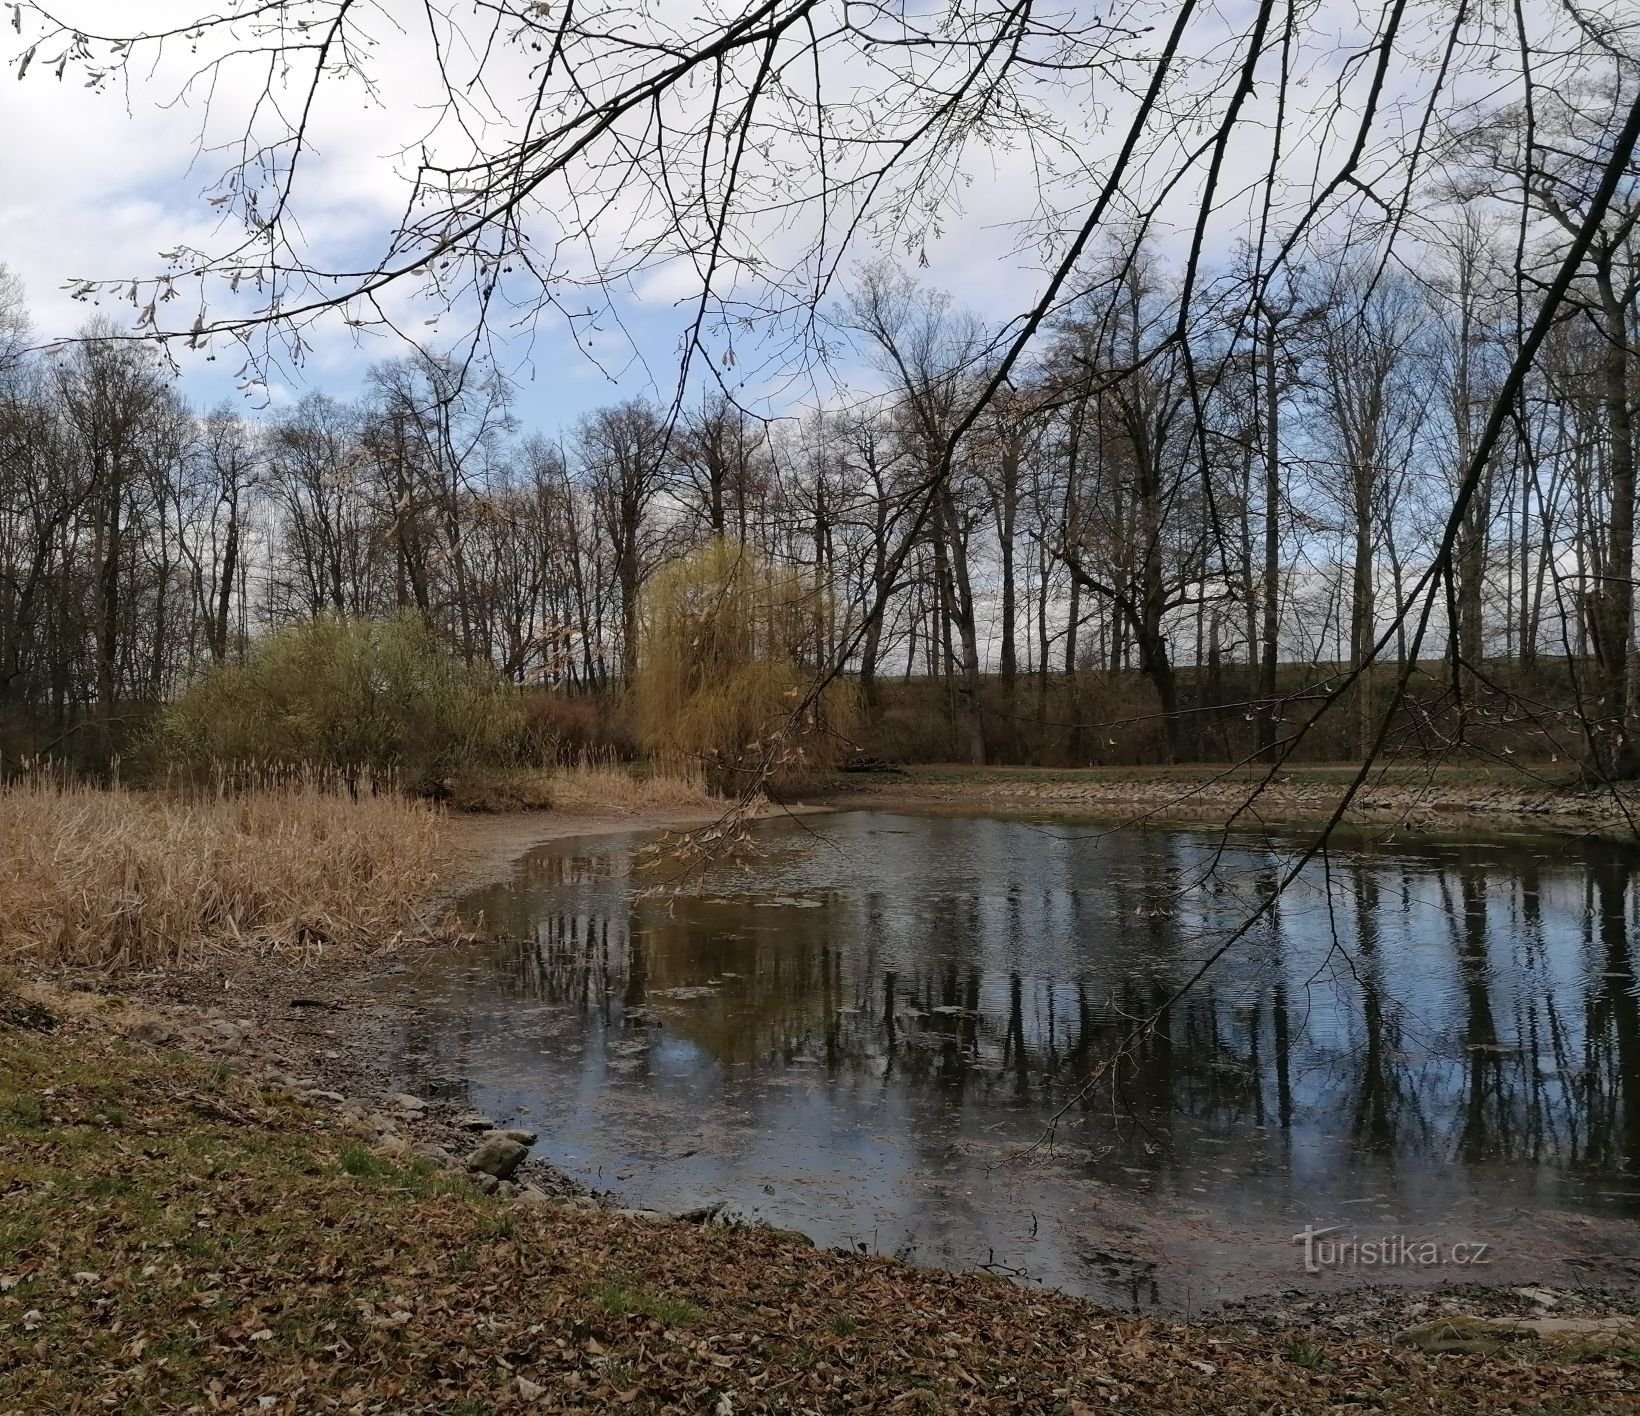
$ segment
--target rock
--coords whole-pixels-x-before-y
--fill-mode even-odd
[[[472,1182],[479,1191],[485,1194],[494,1194],[498,1189],[501,1182],[492,1174],[481,1172],[472,1175]]]
[[[1640,1317],[1576,1318],[1489,1318],[1455,1314],[1396,1333],[1395,1343],[1435,1353],[1475,1353],[1485,1355],[1497,1352],[1514,1341],[1533,1340],[1559,1345],[1632,1348],[1640,1345]]]
[[[812,1248],[816,1247],[814,1241],[809,1235],[797,1230],[772,1226],[767,1226],[767,1230],[770,1234],[792,1243],[802,1246]]]
[[[133,1040],[154,1046],[165,1046],[173,1040],[174,1034],[168,1027],[156,1020],[150,1019],[139,1023],[126,1034]]]
[[[527,1147],[512,1137],[500,1132],[492,1132],[485,1136],[479,1145],[467,1158],[465,1163],[468,1170],[489,1174],[499,1180],[510,1178],[527,1155]]]
[[[499,1133],[527,1147],[533,1146],[538,1138],[537,1133],[526,1128],[508,1128],[499,1131]]]
[[[248,1031],[239,1024],[228,1020],[216,1020],[211,1022],[207,1031],[207,1043],[216,1050],[226,1052],[236,1052],[244,1045]]]
[[[413,1095],[400,1093],[393,1095],[387,1099],[402,1110],[420,1112],[427,1110],[427,1103],[420,1098]]]

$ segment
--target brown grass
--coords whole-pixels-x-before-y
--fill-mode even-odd
[[[352,799],[307,784],[231,795],[147,793],[76,785],[42,779],[0,788],[0,959],[110,969],[196,966],[220,951],[374,949],[427,929],[420,912],[434,885],[443,827],[436,809],[392,794]]]
[[[578,764],[541,769],[484,769],[464,772],[453,780],[449,803],[454,810],[472,812],[529,811],[543,810],[636,812],[718,805],[700,770],[686,766],[614,763],[585,755]]]
[[[686,766],[653,764],[634,768],[585,762],[577,766],[562,768],[553,774],[551,788],[554,807],[565,810],[607,810],[634,811],[714,806],[721,803],[708,788],[701,771]]]

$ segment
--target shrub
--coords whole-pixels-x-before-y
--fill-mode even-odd
[[[217,667],[163,713],[153,743],[165,763],[197,768],[227,763],[320,765],[348,776],[395,774],[404,786],[421,791],[440,788],[449,777],[466,768],[511,759],[519,742],[522,719],[516,691],[488,665],[468,667],[453,657],[428,626],[415,616],[377,622],[326,617],[282,631],[256,643],[244,665]]]
[[[657,573],[646,590],[641,612],[639,667],[634,688],[639,739],[656,757],[698,763],[712,781],[739,790],[766,758],[772,758],[777,778],[796,776],[811,768],[834,765],[848,750],[857,712],[853,685],[833,682],[799,718],[793,716],[814,676],[816,631],[829,611],[822,592],[737,543],[719,539]]]
[[[522,699],[528,755],[533,762],[548,765],[574,765],[590,759],[605,762],[631,761],[639,754],[624,701],[611,693],[569,694],[557,689],[543,689],[527,692]]]

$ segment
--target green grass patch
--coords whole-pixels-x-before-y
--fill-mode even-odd
[[[655,1319],[669,1326],[687,1326],[701,1319],[702,1310],[689,1301],[652,1293],[630,1279],[616,1279],[605,1284],[596,1291],[596,1303],[613,1316],[642,1316]]]
[[[18,1128],[38,1129],[44,1125],[44,1108],[42,1100],[38,1095],[30,1092],[17,1093],[0,1093],[0,1126]]]

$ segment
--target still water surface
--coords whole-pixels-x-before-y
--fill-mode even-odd
[[[742,866],[718,865],[681,897],[643,896],[638,835],[553,843],[523,860],[514,879],[467,901],[502,938],[419,962],[404,980],[420,1012],[398,1062],[406,1083],[540,1128],[539,1154],[630,1204],[673,1209],[724,1199],[741,1215],[922,1263],[979,1266],[1138,1307],[1189,1308],[1246,1292],[1364,1278],[1633,1283],[1640,1274],[1640,1003],[1631,942],[1640,938],[1632,847],[1562,838],[1347,840],[1310,866],[1260,925],[1164,1016],[1131,1063],[1078,1099],[1079,1082],[1275,887],[1299,843],[1188,829],[1105,832],[1090,824],[854,812],[760,825],[758,854]],[[1490,1244],[1487,1270],[1304,1274],[1293,1235],[1307,1225],[1339,1225],[1338,1235]],[[1052,1145],[1019,1159],[1069,1101]]]

